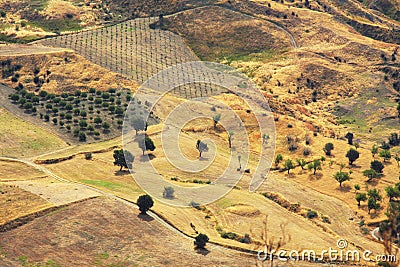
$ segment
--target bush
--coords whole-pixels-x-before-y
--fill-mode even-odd
[[[200,248],[201,249],[205,247],[207,242],[209,241],[209,239],[207,235],[203,234],[200,233],[198,236],[196,236],[194,243],[196,247],[196,248]]]
[[[237,236],[237,234],[233,232],[223,232],[221,235],[222,238],[236,240]]]
[[[175,192],[173,187],[167,186],[169,187],[165,187],[163,192],[163,196],[164,198],[168,198],[170,199],[174,198],[174,192]]]
[[[146,214],[146,213],[154,204],[154,202],[150,195],[140,195],[137,201],[137,205],[139,206],[139,210],[140,210],[142,214]]]
[[[92,153],[91,152],[87,152],[86,154],[85,152],[85,159],[87,160],[91,160],[92,158]]]
[[[241,238],[239,238],[239,242],[247,244],[250,244],[251,243],[251,239],[249,235],[247,234],[245,234],[245,236]]]
[[[383,163],[377,160],[375,160],[371,162],[370,167],[370,168],[378,173],[382,173],[384,168],[384,167]]]
[[[191,201],[189,204],[190,206],[198,210],[201,210],[200,205],[200,204],[194,201]]]
[[[80,141],[82,142],[86,141],[86,136],[85,132],[79,132],[78,136]]]
[[[308,210],[307,214],[306,215],[308,219],[310,219],[317,218],[318,216],[317,212],[312,210]]]
[[[331,222],[329,218],[330,217],[324,216],[322,216],[322,221],[325,223],[331,224]]]
[[[310,149],[306,147],[305,149],[304,147],[303,154],[305,156],[309,156],[311,154],[311,150]]]
[[[323,149],[326,155],[329,156],[331,155],[331,151],[334,149],[334,145],[331,143],[326,143],[324,149]]]

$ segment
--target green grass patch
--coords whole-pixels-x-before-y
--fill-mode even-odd
[[[264,51],[253,53],[239,53],[216,58],[218,62],[226,62],[229,64],[233,62],[239,62],[237,61],[244,62],[263,62],[268,61],[275,58],[278,55],[283,53],[285,51],[268,50],[264,50]]]
[[[77,31],[82,29],[81,25],[79,20],[69,19],[55,19],[51,20],[39,19],[41,20],[32,21],[28,23],[32,26],[37,27],[49,32],[55,32],[57,33],[65,31]]]
[[[120,189],[126,187],[126,185],[119,183],[112,182],[108,181],[98,180],[80,180],[79,182],[90,185],[106,188],[111,190],[115,190]]]
[[[40,11],[44,10],[47,6],[48,4],[48,0],[30,0],[29,3],[30,9],[34,10],[35,9],[39,11]]]
[[[28,36],[21,38],[17,38],[14,36],[9,36],[5,34],[1,33],[0,34],[0,42],[13,43],[25,44],[27,43],[41,39],[41,37],[33,36]]]

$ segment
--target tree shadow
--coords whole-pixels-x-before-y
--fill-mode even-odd
[[[200,156],[199,161],[207,161],[210,159],[205,157],[201,157]]]
[[[310,175],[308,176],[310,181],[316,180],[320,180],[323,176],[323,173],[319,172],[315,173],[317,174],[310,173],[312,174],[308,174]]]
[[[154,220],[155,219],[150,216],[151,215],[139,213],[137,217],[143,221],[150,222]]]
[[[348,185],[343,185],[342,183],[342,187],[338,187],[340,188],[336,189],[342,192],[350,192],[352,189],[352,187]]]
[[[353,164],[351,165],[349,165],[349,169],[360,169],[361,167],[361,166]]]
[[[143,162],[147,162],[155,158],[156,156],[152,154],[145,154],[146,155],[142,155],[140,158],[140,161]]]
[[[287,178],[295,178],[296,177],[295,173],[291,173],[287,174],[287,171],[285,175]]]
[[[370,179],[366,181],[367,184],[375,187],[376,186],[377,186],[379,182],[379,178],[372,178],[374,179]]]
[[[129,170],[117,170],[119,171],[115,171],[114,174],[116,176],[121,176],[128,175],[130,173]]]
[[[204,255],[202,256],[207,256],[210,252],[208,249],[204,248],[195,248],[196,253],[199,254]]]

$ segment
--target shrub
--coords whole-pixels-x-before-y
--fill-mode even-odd
[[[85,152],[85,159],[87,160],[91,160],[92,158],[92,153],[91,152],[87,152],[86,154]]]
[[[309,156],[311,154],[311,150],[310,149],[306,147],[305,149],[304,147],[303,154],[305,156]]]
[[[317,218],[318,216],[317,212],[312,210],[308,210],[306,215],[308,219],[310,219]]]
[[[200,205],[200,204],[194,201],[191,201],[189,204],[190,206],[198,210],[201,210]]]
[[[331,155],[331,151],[334,149],[334,145],[331,143],[326,143],[324,149],[323,149],[326,155],[329,156]]]
[[[175,191],[173,187],[169,186],[168,186],[164,188],[163,195],[164,198],[168,198],[170,199],[174,198],[174,193]]]
[[[377,160],[375,160],[371,162],[370,167],[370,168],[378,173],[382,173],[384,168],[384,167],[383,163]]]
[[[194,243],[196,247],[197,248],[201,249],[205,247],[207,242],[209,241],[209,239],[207,235],[203,234],[200,233],[198,236],[196,236]]]
[[[236,240],[237,236],[237,234],[233,232],[223,232],[221,235],[222,238]]]
[[[249,235],[247,234],[244,235],[246,236],[239,238],[239,242],[247,244],[250,244],[251,243],[251,239]]]
[[[322,220],[325,224],[326,223],[330,224],[331,222],[329,218],[330,217],[324,216],[322,216]]]
[[[349,160],[349,164],[352,165],[354,162],[355,161],[359,158],[359,152],[356,150],[352,148],[347,152],[346,156]]]
[[[86,141],[86,136],[85,132],[79,132],[79,135],[78,136],[80,141],[82,142]]]
[[[137,201],[137,205],[139,206],[139,210],[140,210],[142,214],[146,214],[146,213],[154,204],[154,202],[150,195],[140,195]]]

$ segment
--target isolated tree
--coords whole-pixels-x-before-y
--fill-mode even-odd
[[[379,173],[372,169],[368,169],[363,171],[363,175],[368,178],[368,182],[369,181],[375,178],[379,177]]]
[[[376,210],[380,208],[380,205],[376,199],[369,197],[368,200],[368,214],[370,214],[370,212],[372,209],[376,211]]]
[[[390,151],[385,149],[386,150],[383,150],[379,152],[379,156],[383,158],[385,163],[386,161],[391,159],[391,155]]]
[[[334,149],[334,145],[331,143],[326,143],[324,149],[323,149],[326,155],[329,156],[331,155],[331,151]]]
[[[304,168],[307,164],[307,162],[303,159],[296,159],[296,161],[298,165],[299,166],[300,166],[303,171],[304,169]]]
[[[146,151],[154,151],[156,148],[153,141],[148,135],[144,135],[144,137],[141,137],[138,142],[139,146],[142,150],[143,156],[145,152]]]
[[[123,167],[124,168],[131,169],[134,161],[134,157],[129,151],[125,150],[114,150],[114,155],[113,153],[114,161],[114,165],[116,166],[120,166],[120,170],[121,172]]]
[[[348,141],[349,146],[350,145],[353,145],[353,140],[354,136],[353,133],[348,132],[345,136],[345,137]]]
[[[342,183],[346,181],[349,181],[350,180],[350,176],[349,173],[345,172],[337,172],[334,176],[335,180],[339,182],[340,186],[341,187],[342,187]]]
[[[354,146],[356,149],[357,151],[360,146],[360,143],[358,142],[354,142]]]
[[[196,148],[199,152],[199,158],[203,157],[202,156],[202,153],[205,152],[209,151],[208,150],[208,145],[200,140],[197,140],[196,147]]]
[[[373,156],[374,158],[377,153],[378,155],[378,146],[374,144],[371,149],[371,152]]]
[[[150,195],[145,194],[147,195],[141,195],[137,200],[137,204],[139,207],[139,211],[140,209],[141,214],[146,214],[149,209],[154,205],[154,202]]]
[[[229,131],[228,134],[228,138],[229,148],[233,147],[232,146],[232,138],[234,134],[234,132],[233,131]]]
[[[206,245],[209,240],[208,236],[204,234],[201,234],[201,233],[197,235],[195,239],[194,244],[198,249],[203,249]]]
[[[146,122],[144,120],[140,119],[134,119],[132,123],[132,125],[136,132],[136,136],[137,135],[139,130],[144,131],[146,130]]]
[[[397,153],[394,157],[394,158],[396,161],[398,167],[400,167],[400,158],[398,154]]]
[[[375,199],[376,201],[380,201],[382,200],[382,196],[381,196],[379,191],[375,188],[374,189],[370,189],[368,192],[368,197],[371,198]]]
[[[360,190],[361,188],[359,184],[355,184],[354,187],[354,188],[356,191],[356,192]]]
[[[308,164],[308,170],[313,170],[313,174],[315,175],[317,170],[321,170],[322,169],[321,165],[321,161],[319,160],[314,160],[314,161]]]
[[[175,197],[174,195],[175,191],[173,187],[169,186],[168,186],[164,188],[163,195],[164,198],[168,198],[171,199]]]
[[[375,160],[370,163],[370,168],[378,173],[382,173],[384,168],[384,167],[383,163],[377,160]]]
[[[354,161],[356,161],[359,157],[359,152],[356,150],[352,148],[347,152],[346,156],[349,160],[349,164],[352,165],[353,165]]]
[[[277,167],[282,160],[283,160],[283,156],[281,154],[277,154],[275,158],[275,164]]]
[[[216,130],[217,125],[221,118],[221,114],[215,114],[217,115],[213,116],[214,130]]]
[[[291,159],[287,159],[284,163],[283,165],[285,170],[287,170],[288,175],[289,174],[291,169],[294,169],[295,167]]]
[[[392,198],[398,198],[400,196],[400,192],[398,188],[397,187],[389,186],[385,188],[386,193],[389,198],[389,202],[390,202],[394,199]]]
[[[357,193],[355,197],[355,198],[358,203],[359,208],[360,206],[362,201],[366,201],[367,199],[366,193]]]

